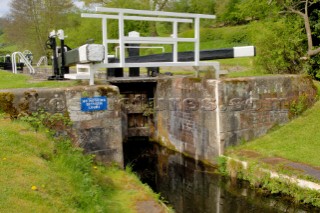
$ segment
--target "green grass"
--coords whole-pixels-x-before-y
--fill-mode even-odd
[[[31,76],[29,76],[21,74],[14,74],[10,72],[6,71],[0,70],[0,89],[24,88],[28,88],[35,87],[35,88],[42,87],[48,87],[52,88],[57,87],[62,87],[73,86],[77,84],[77,81],[50,81],[44,80],[46,81],[33,82]]]
[[[243,77],[247,77],[262,76],[270,75],[272,74],[268,74],[258,71],[249,68],[244,71],[235,72],[231,72],[226,75],[226,77],[231,78]]]
[[[1,35],[0,36],[0,56],[13,53],[13,52],[18,51],[19,51],[16,45],[10,44],[6,41],[5,40],[4,36],[6,35],[3,34]]]
[[[320,123],[320,102],[318,101],[313,107],[306,111],[299,117],[293,120],[289,123],[283,126],[260,138],[241,146],[234,148],[237,150],[242,149],[249,150],[253,150],[258,152],[265,156],[273,156],[285,158],[294,161],[308,164],[314,166],[320,166],[320,157],[319,153],[320,147],[320,133],[319,129]]]
[[[1,191],[0,196],[0,212],[121,212],[125,213],[130,212],[135,212],[136,202],[147,200],[156,200],[157,198],[148,187],[140,183],[137,177],[129,171],[124,171],[114,166],[110,166],[94,165],[92,157],[83,155],[81,149],[75,148],[67,141],[55,141],[46,135],[45,132],[36,132],[26,123],[19,121],[12,121],[1,115],[0,120],[0,187]]]

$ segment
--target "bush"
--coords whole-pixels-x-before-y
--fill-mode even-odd
[[[284,74],[282,73],[297,74],[303,72],[303,67],[300,58],[305,52],[304,47],[307,45],[304,45],[304,38],[305,36],[302,29],[300,20],[294,17],[287,17],[277,20],[266,21],[256,22],[251,24],[251,35],[253,42],[257,48],[257,53],[256,62],[258,66],[262,66],[268,73],[275,74]]]
[[[242,26],[225,27],[219,28],[201,28],[200,33],[200,38],[201,42],[214,41],[220,40],[228,44],[228,46],[244,45],[251,44],[251,42],[249,34],[250,32],[248,26],[244,25]],[[186,31],[183,31],[185,32],[179,34],[179,37],[193,37],[194,35],[194,30],[190,30]]]
[[[318,55],[311,57],[309,61],[308,59],[308,63],[306,63],[306,69],[308,73],[313,79],[320,80],[320,56],[318,53]]]

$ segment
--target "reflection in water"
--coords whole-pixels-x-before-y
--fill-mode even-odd
[[[141,140],[127,141],[124,146],[125,158],[125,163],[131,165],[134,171],[138,173],[142,181],[150,185],[155,191],[160,193],[178,213],[228,213],[257,212],[261,213],[266,212],[319,212],[319,209],[308,209],[304,206],[296,206],[283,198],[271,196],[264,196],[251,189],[246,182],[238,181],[232,181],[215,173],[215,169],[204,165],[182,155],[145,140]]]

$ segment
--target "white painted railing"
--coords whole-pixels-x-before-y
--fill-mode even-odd
[[[20,61],[26,65],[29,70],[30,74],[34,74],[35,72],[34,68],[32,66],[29,62],[29,60],[25,58],[24,54],[20,52],[14,52],[11,57],[12,61],[12,72],[16,74],[17,74],[17,56],[21,57],[20,58]]]
[[[100,18],[102,21],[102,28],[103,44],[105,47],[105,55],[108,55],[108,44],[118,44],[119,48],[119,63],[109,63],[107,57],[99,67],[109,68],[124,67],[150,67],[173,66],[202,66],[204,62],[200,62],[200,19],[214,19],[217,17],[213,15],[182,13],[155,11],[138,10],[128,9],[108,8],[102,7],[97,7],[95,12],[102,12],[99,14],[90,14],[84,13],[80,16],[87,18]],[[168,44],[172,45],[173,53],[173,61],[171,62],[136,63],[126,63],[125,58],[125,52],[126,44]],[[146,21],[163,22],[168,22],[172,23],[172,34],[168,37],[135,37],[125,36],[124,32],[126,20]],[[178,62],[178,45],[183,42],[194,43],[194,60],[187,62]],[[190,38],[178,38],[178,25],[181,23],[193,23],[194,29],[194,36]],[[107,19],[114,19],[118,20],[118,29],[119,35],[117,39],[108,39],[107,24]],[[209,62],[205,62],[206,67]]]
[[[43,63],[46,67],[48,64],[48,58],[45,56],[41,56],[43,57],[40,57],[39,61],[37,63],[37,67],[38,67]]]
[[[199,76],[199,66],[207,66],[214,67],[218,78],[220,66],[219,62],[214,62],[210,61],[204,62],[200,62],[200,19],[215,19],[217,16],[212,15],[180,13],[157,11],[136,10],[126,9],[97,7],[96,12],[101,12],[98,14],[92,14],[84,13],[80,15],[85,18],[97,18],[102,20],[102,38],[104,49],[104,53],[105,57],[103,63],[92,63],[84,65],[77,65],[77,74],[64,74],[65,78],[76,79],[90,79],[90,85],[94,85],[94,72],[101,68],[114,68],[137,67],[145,67],[188,66],[196,68],[196,75]],[[125,50],[131,44],[149,44],[149,46],[129,47],[130,48],[153,48],[160,44],[164,45],[167,44],[172,45],[172,51],[173,57],[172,61],[160,62],[150,62],[128,63],[125,60]],[[166,37],[151,37],[129,36],[125,36],[125,20],[143,21],[166,22],[172,23],[172,32],[170,36]],[[194,59],[186,62],[178,61],[178,45],[183,42],[193,43],[194,47]],[[180,23],[193,23],[194,31],[193,37],[189,38],[179,38],[178,33],[178,28]],[[114,19],[118,20],[118,38],[114,39],[108,39],[107,20],[109,19]],[[109,45],[113,45],[115,44],[119,45],[116,49],[117,56],[119,51],[119,60],[116,62],[109,62],[108,58],[109,54],[108,51]]]

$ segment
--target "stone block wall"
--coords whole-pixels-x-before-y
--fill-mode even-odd
[[[68,114],[73,123],[72,130],[74,143],[84,149],[86,153],[95,154],[97,159],[103,162],[114,162],[123,167],[122,136],[121,109],[119,99],[119,91],[117,87],[113,86],[96,86],[94,87],[79,87],[65,88],[43,89],[44,88],[28,89],[0,90],[0,92],[6,92],[14,94],[14,105],[17,110],[28,110],[31,112],[35,112],[41,109],[51,113],[61,113]],[[87,112],[82,111],[80,101],[82,97],[94,97],[96,96],[106,96],[108,100],[108,106],[107,110]]]
[[[267,133],[268,130],[277,125],[281,125],[288,122],[294,115],[297,104],[305,105],[305,108],[309,107],[314,103],[316,95],[316,90],[311,79],[307,77],[290,75],[284,76],[280,76],[239,78],[222,80],[219,84],[219,104],[220,114],[221,136],[221,144],[222,150],[227,147],[236,145],[240,142],[251,140]]]
[[[217,142],[219,137],[216,126],[217,119],[215,90],[216,86],[216,81],[202,81],[196,78],[172,78],[158,81],[155,97],[155,126],[156,128],[155,139],[160,142],[165,146],[186,154],[196,159],[206,160],[219,155],[219,145]]]
[[[226,147],[237,145],[244,141],[251,140],[264,134],[276,125],[281,125],[287,122],[300,110],[301,106],[307,108],[315,102],[316,90],[311,79],[307,77],[293,76],[279,76],[224,79],[219,80],[184,77],[162,78],[158,80],[154,98],[154,111],[151,116],[154,120],[154,130],[150,131],[153,139],[170,148],[196,159],[214,164],[218,156],[224,153]],[[131,124],[127,120],[122,118],[127,116],[117,86],[100,86],[45,89],[27,89],[1,90],[0,92],[8,92],[14,94],[14,105],[17,110],[28,110],[32,112],[42,109],[51,113],[67,113],[73,122],[74,143],[84,148],[87,153],[95,154],[100,161],[107,162],[115,162],[123,167],[123,154],[122,147],[123,139],[128,136],[128,130]],[[84,97],[94,97],[97,96],[106,96],[108,100],[108,110],[85,112],[80,109],[80,100]],[[133,122],[141,120],[132,118]],[[141,134],[136,131],[133,136]]]
[[[240,78],[216,80],[202,80],[194,78],[175,78],[158,80],[158,83],[155,98],[155,122],[156,130],[154,138],[166,146],[197,159],[211,163],[215,163],[216,157],[223,153],[226,147],[237,145],[244,141],[251,140],[267,133],[267,131],[276,125],[281,125],[289,121],[294,115],[294,109],[298,104],[303,105],[307,108],[314,103],[316,95],[316,90],[311,79],[307,77],[288,75],[286,76],[254,77],[250,78]]]

